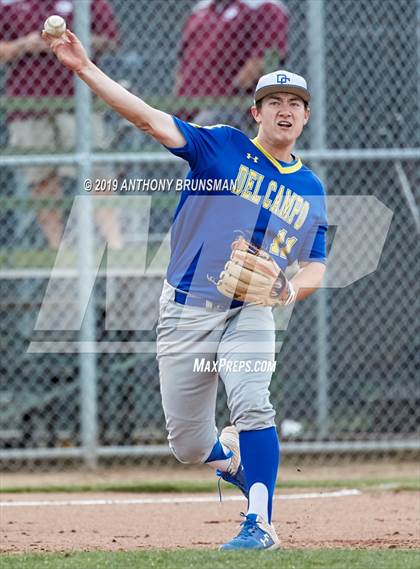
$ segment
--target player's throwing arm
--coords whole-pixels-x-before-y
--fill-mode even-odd
[[[65,23],[63,19],[57,16],[51,16],[45,23],[42,37],[52,50],[60,62],[75,73],[107,104],[115,111],[139,128],[150,135],[160,143],[170,147],[182,147],[186,142],[182,134],[175,125],[171,116],[165,112],[155,109],[136,96],[131,93],[109,77],[103,72],[91,61],[77,36],[65,27]]]

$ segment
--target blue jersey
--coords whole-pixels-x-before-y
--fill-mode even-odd
[[[174,116],[175,123],[186,139],[186,145],[180,148],[167,148],[174,154],[188,161],[190,168],[182,189],[171,232],[171,255],[167,273],[167,281],[174,287],[219,303],[226,302],[226,298],[220,294],[212,280],[217,279],[229,257],[233,240],[240,235],[269,252],[283,270],[295,261],[309,261],[326,262],[325,238],[327,223],[324,189],[319,179],[297,157],[290,163],[284,163],[277,160],[261,147],[256,139],[251,140],[239,130],[226,125],[203,127],[184,122]]]

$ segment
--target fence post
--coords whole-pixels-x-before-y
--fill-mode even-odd
[[[80,330],[79,364],[80,368],[80,412],[81,440],[85,464],[90,468],[95,468],[97,463],[97,396],[96,373],[95,334],[95,302],[93,288],[94,275],[93,271],[95,250],[92,195],[87,194],[78,200],[78,249],[80,306],[86,306],[85,302],[89,299]],[[78,167],[78,187],[79,193],[83,193],[84,181],[91,175],[91,90],[77,77],[76,82],[76,150],[81,157]],[[91,13],[90,8],[91,0],[80,0],[74,3],[75,31],[88,53],[90,55],[91,33]]]
[[[311,147],[312,150],[322,150],[326,148],[326,95],[324,29],[324,0],[307,0],[308,8],[308,44],[309,62],[308,79],[311,92],[311,118],[309,123]],[[329,427],[328,360],[328,307],[327,288],[322,288],[317,294],[317,403],[317,435],[320,440],[328,437]],[[326,169],[321,162],[313,161],[313,167],[325,185],[326,181]]]

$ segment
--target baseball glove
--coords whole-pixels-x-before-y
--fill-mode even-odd
[[[238,300],[267,306],[288,305],[293,302],[296,296],[293,287],[284,274],[282,270],[267,252],[247,241],[244,237],[240,236],[231,244],[232,252],[229,260],[220,275],[216,285],[219,292],[228,297]]]

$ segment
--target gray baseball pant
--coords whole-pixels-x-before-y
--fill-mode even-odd
[[[197,464],[206,461],[217,439],[217,430],[215,422],[215,414],[218,378],[223,381],[226,391],[231,422],[239,430],[257,430],[274,426],[275,412],[268,397],[272,371],[235,371],[235,362],[245,361],[250,362],[274,362],[274,346],[275,340],[273,315],[271,308],[253,305],[223,311],[217,309],[178,304],[174,300],[174,288],[165,281],[160,301],[159,321],[157,329],[157,353],[162,401],[168,435],[169,446],[177,459],[182,463]],[[210,369],[194,370],[194,362],[203,359],[207,362],[225,363],[216,371]]]

